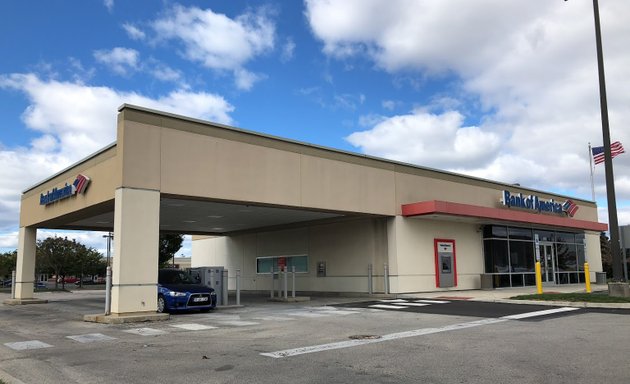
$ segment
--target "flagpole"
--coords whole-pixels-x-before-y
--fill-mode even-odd
[[[590,173],[591,188],[592,194],[592,201],[595,201],[595,197],[594,178],[593,159],[591,143],[589,141],[588,146],[589,155]]]
[[[619,232],[613,170],[607,101],[605,82],[603,54],[598,0],[593,0],[594,19],[599,83],[600,102],[604,155],[605,173],[609,222],[610,245],[611,249],[612,261],[612,282],[626,282],[622,270],[621,251],[619,241]]]

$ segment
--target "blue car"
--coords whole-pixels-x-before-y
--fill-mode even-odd
[[[158,313],[191,310],[198,310],[206,312],[216,307],[217,298],[214,289],[200,284],[195,281],[184,271],[173,269],[163,269],[159,270],[158,281],[158,296],[157,309]]]

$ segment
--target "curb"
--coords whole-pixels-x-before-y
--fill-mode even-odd
[[[502,299],[496,299],[491,301],[489,300],[475,300],[478,301],[483,301],[499,303],[514,304],[532,305],[553,306],[566,307],[589,308],[623,309],[627,309],[630,310],[630,303],[604,303],[582,302],[555,301],[533,300],[524,300]]]

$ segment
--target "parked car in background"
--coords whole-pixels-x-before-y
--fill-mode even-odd
[[[200,284],[195,281],[184,271],[173,269],[160,269],[158,276],[158,294],[157,311],[161,313],[178,311],[193,310],[208,311],[216,307],[217,298],[214,289]]]

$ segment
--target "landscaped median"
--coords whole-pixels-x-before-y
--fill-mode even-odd
[[[543,304],[558,306],[596,307],[603,308],[615,308],[630,309],[630,298],[609,296],[606,291],[594,293],[549,293],[521,295],[510,297],[509,300],[515,302],[525,302],[535,304]]]

